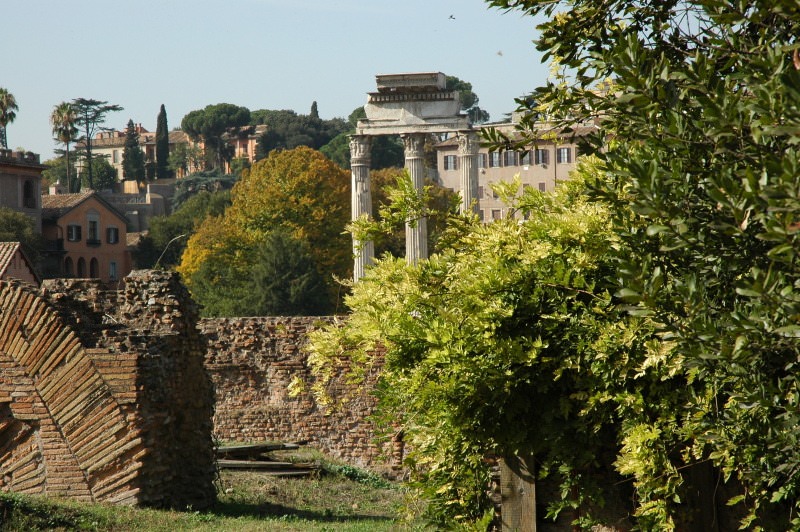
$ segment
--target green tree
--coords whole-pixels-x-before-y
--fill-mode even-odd
[[[378,260],[345,301],[352,312],[340,323],[312,336],[310,362],[319,381],[315,390],[324,400],[327,378],[344,371],[357,380],[382,361],[379,413],[393,432],[402,431],[412,450],[408,462],[416,483],[430,503],[430,516],[438,527],[450,529],[481,518],[492,506],[485,493],[489,480],[485,457],[490,452],[509,459],[522,457],[537,478],[550,477],[561,483],[562,500],[551,500],[551,515],[568,508],[580,508],[584,527],[603,512],[590,502],[621,494],[592,485],[594,477],[608,478],[611,486],[622,479],[607,475],[622,428],[619,418],[636,410],[644,399],[658,409],[665,401],[659,395],[669,378],[643,365],[652,338],[647,321],[623,315],[612,298],[614,262],[607,250],[615,242],[607,206],[591,200],[585,193],[585,176],[561,185],[552,195],[528,190],[511,207],[531,210],[530,220],[506,219],[484,225],[473,216],[452,216],[447,237],[436,254],[414,266],[388,256]],[[623,377],[637,371],[644,397],[637,396]],[[386,349],[382,357],[375,348],[381,344]]]
[[[14,242],[19,241],[27,255],[33,263],[39,273],[41,270],[41,265],[44,249],[44,241],[41,235],[35,227],[33,222],[29,217],[22,213],[7,207],[0,207],[0,242]]]
[[[185,116],[181,123],[181,129],[193,140],[203,142],[214,168],[219,169],[224,168],[224,162],[230,158],[230,154],[224,139],[224,135],[230,128],[237,128],[247,125],[250,121],[250,112],[248,108],[226,103],[205,106],[205,109],[192,111]]]
[[[48,168],[42,171],[43,189],[48,185],[59,183],[69,183],[68,175],[74,175],[75,168],[74,163],[70,163],[70,167],[68,171],[65,153],[60,150],[56,150],[56,154],[63,153],[59,156],[41,163]],[[67,190],[74,190],[75,184],[67,188]]]
[[[461,102],[462,110],[466,112],[471,122],[477,124],[488,122],[490,118],[489,113],[483,110],[478,106],[479,98],[477,94],[472,89],[472,84],[464,81],[454,76],[446,76],[446,88],[449,90],[455,90],[459,92]]]
[[[170,151],[168,159],[168,166],[171,174],[179,174],[185,176],[190,169],[201,168],[204,164],[204,156],[201,149],[197,146],[189,143],[179,143]]]
[[[295,112],[290,110],[258,110],[253,113],[253,124],[267,124],[267,129],[258,141],[257,154],[258,159],[265,157],[270,151],[277,149],[292,149],[299,146],[307,146],[318,150],[347,128],[343,119],[320,120],[315,101],[309,115],[299,115]]]
[[[124,179],[143,181],[145,177],[145,166],[144,153],[139,144],[139,135],[132,120],[133,119],[129,119],[126,129],[122,163]]]
[[[370,175],[373,194],[372,202],[373,208],[372,217],[380,224],[387,224],[373,238],[376,256],[388,253],[396,257],[405,257],[405,220],[394,217],[391,208],[393,198],[401,194],[399,180],[408,180],[408,174],[401,168],[384,168],[372,171]],[[428,248],[435,252],[438,248],[439,242],[446,230],[451,217],[458,209],[458,197],[455,192],[426,178],[424,186],[424,197],[428,229]]]
[[[66,186],[68,190],[72,190],[71,177],[71,166],[69,158],[69,150],[70,144],[76,140],[78,133],[78,129],[76,123],[77,115],[72,105],[68,102],[63,102],[55,106],[51,114],[50,121],[54,138],[65,146],[65,161],[63,167],[67,172],[63,181],[59,178],[55,183]]]
[[[681,360],[678,369],[688,382],[679,415],[659,417],[641,428],[673,442],[673,452],[655,452],[630,441],[624,446],[622,469],[635,475],[640,498],[650,503],[639,512],[657,527],[669,526],[677,513],[673,494],[683,480],[673,472],[707,460],[741,484],[740,496],[733,500],[750,511],[742,527],[779,530],[799,529],[800,491],[800,418],[797,413],[798,382],[793,372],[800,354],[798,241],[797,144],[800,139],[800,56],[797,43],[800,9],[796,2],[754,3],[723,0],[697,0],[693,2],[639,2],[496,0],[489,3],[503,9],[518,9],[543,19],[537,48],[556,60],[561,75],[534,93],[534,100],[553,117],[598,121],[598,130],[586,150],[597,151],[611,180],[596,184],[598,197],[611,203],[616,230],[621,239],[618,255],[619,293],[636,313],[649,313],[659,322],[670,357]]]
[[[108,162],[107,157],[95,155],[91,158],[91,163],[88,167],[84,167],[84,171],[81,177],[81,182],[82,188],[86,188],[94,190],[109,190],[114,188],[117,183],[117,170]]]
[[[218,171],[208,171],[191,174],[179,180],[176,184],[173,196],[172,207],[173,212],[179,210],[183,204],[197,194],[204,191],[209,192],[215,192],[233,189],[232,188],[238,180],[239,176],[222,173]]]
[[[18,108],[14,95],[7,90],[6,88],[0,87],[0,147],[7,149],[8,147],[6,129],[8,124],[14,121],[16,117],[16,112]]]
[[[82,98],[78,98],[73,100],[71,104],[76,116],[76,125],[82,128],[83,134],[80,140],[83,142],[84,160],[92,162],[85,165],[86,169],[86,175],[82,177],[82,182],[91,189],[95,189],[94,176],[94,168],[95,164],[92,152],[92,142],[96,132],[102,128],[106,115],[110,112],[114,112],[124,110],[121,106],[98,100]]]
[[[338,298],[339,289],[333,276],[344,279],[351,275],[352,261],[351,241],[343,232],[350,215],[349,196],[349,175],[318,152],[306,147],[299,147],[292,150],[276,151],[247,170],[233,189],[231,206],[222,218],[207,218],[190,239],[178,270],[199,301],[208,309],[215,305],[227,305],[224,290],[229,290],[229,294],[239,293],[235,283],[244,281],[250,286],[251,272],[256,262],[256,250],[267,234],[279,229],[287,231],[294,239],[307,245],[316,267],[325,280],[328,300],[334,303]],[[202,287],[196,290],[194,281],[202,277]],[[222,275],[233,275],[231,279],[219,280]],[[202,270],[199,278],[194,275]]]
[[[380,169],[396,167],[402,167],[404,163],[404,149],[399,136],[384,135],[386,136],[377,136],[372,139],[371,156],[371,169]],[[347,169],[350,165],[350,158],[349,137],[354,133],[358,120],[367,117],[363,107],[358,107],[349,115],[346,128],[343,132],[339,133],[319,150],[343,168]]]
[[[152,268],[158,266],[166,268],[171,268],[177,265],[189,239],[199,224],[209,216],[220,216],[230,204],[230,190],[211,191],[201,190],[191,196],[176,209],[172,214],[165,216],[157,216],[150,219],[147,235],[142,238],[133,253],[133,257],[137,268]]]
[[[167,116],[164,104],[162,104],[157,118],[155,157],[156,157],[156,179],[165,179],[171,177],[169,165],[170,148],[169,147],[169,131],[167,121]]]
[[[201,316],[225,317],[254,315],[250,303],[253,296],[253,287],[248,274],[255,261],[254,244],[237,238],[231,238],[220,218],[208,218],[206,223],[201,226],[191,239],[203,238],[214,242],[215,246],[198,266],[189,276],[183,275],[184,280],[190,288],[193,297],[201,306]],[[186,252],[191,252],[192,239]]]
[[[293,237],[284,230],[279,229],[267,234],[257,248],[254,266],[252,272],[252,310],[254,315],[322,315],[330,312],[332,308],[327,286],[306,243]]]

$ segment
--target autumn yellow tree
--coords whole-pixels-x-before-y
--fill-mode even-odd
[[[232,204],[222,217],[208,218],[190,239],[178,270],[200,303],[206,307],[206,315],[260,314],[264,312],[248,295],[252,290],[253,276],[258,267],[259,256],[263,257],[270,235],[282,231],[304,246],[315,263],[318,271],[326,281],[331,303],[336,301],[339,290],[335,278],[350,278],[352,265],[352,250],[350,237],[344,231],[350,216],[349,173],[336,165],[318,151],[305,147],[299,147],[291,150],[275,151],[245,172],[232,191]]]

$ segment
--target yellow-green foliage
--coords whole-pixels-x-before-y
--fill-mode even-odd
[[[662,367],[644,366],[651,334],[648,322],[619,313],[610,291],[608,250],[616,245],[607,208],[585,196],[585,180],[579,177],[550,195],[528,190],[512,207],[531,214],[529,220],[507,219],[484,225],[472,220],[459,220],[450,246],[414,268],[395,258],[382,258],[353,289],[346,301],[352,312],[345,321],[312,336],[310,361],[321,380],[316,391],[324,396],[325,381],[342,368],[356,374],[375,362],[370,350],[379,342],[387,347],[380,394],[382,411],[388,419],[400,424],[414,451],[409,464],[418,475],[422,491],[432,500],[431,512],[440,525],[480,519],[487,507],[485,453],[533,455],[556,471],[587,472],[609,442],[601,432],[612,427],[620,442],[625,437],[616,417],[620,409],[636,412],[636,391],[625,393],[625,377],[647,381]],[[595,165],[581,167],[583,175],[598,171]],[[585,483],[580,498],[593,489]],[[567,488],[565,497],[569,499],[577,492]],[[571,475],[563,474],[562,480],[569,484]],[[623,397],[627,404],[616,404]]]
[[[350,239],[343,233],[350,214],[349,175],[319,152],[306,147],[299,147],[292,150],[276,151],[246,170],[232,190],[232,203],[222,216],[210,217],[203,221],[189,240],[177,269],[197,299],[213,313],[229,315],[239,312],[253,312],[246,302],[253,288],[253,270],[258,260],[258,248],[268,240],[267,235],[278,230],[286,231],[293,239],[306,244],[319,273],[325,280],[331,301],[335,300],[338,289],[334,279],[350,277],[352,249]]]

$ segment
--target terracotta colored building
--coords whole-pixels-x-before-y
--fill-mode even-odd
[[[40,284],[40,279],[33,266],[21,246],[20,242],[0,242],[0,280],[16,279],[37,285]]]
[[[58,255],[59,271],[60,277],[97,278],[108,284],[117,283],[131,271],[132,263],[127,244],[127,221],[125,216],[99,195],[92,191],[71,194],[56,194],[42,196],[42,234],[49,244],[48,248]]]

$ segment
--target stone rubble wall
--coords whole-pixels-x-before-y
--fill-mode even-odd
[[[139,270],[127,277],[125,291],[104,291],[97,280],[49,280],[39,290],[17,282],[0,282],[0,489],[86,500],[170,507],[208,508],[215,500],[212,429],[213,388],[202,363],[206,344],[196,327],[198,310],[174,273]]]
[[[254,317],[250,318],[210,318],[201,320],[200,328],[207,340],[206,367],[210,374],[216,390],[216,408],[214,416],[214,435],[222,442],[284,441],[289,442],[304,441],[330,455],[353,465],[386,471],[397,470],[402,456],[402,442],[389,438],[383,443],[376,442],[376,427],[368,418],[375,411],[376,399],[373,394],[377,376],[373,371],[360,386],[336,379],[328,389],[334,401],[346,397],[348,401],[331,411],[317,402],[310,390],[314,382],[304,349],[309,332],[332,321],[330,317]],[[303,383],[300,392],[294,395],[290,392],[293,383]]]

